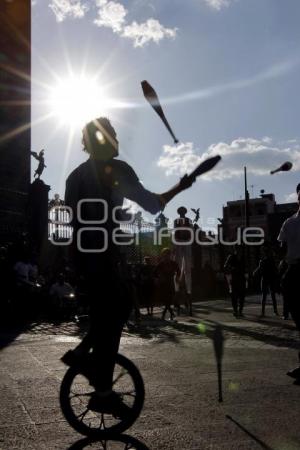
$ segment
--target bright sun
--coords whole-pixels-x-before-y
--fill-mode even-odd
[[[51,114],[59,119],[61,123],[73,127],[82,126],[89,121],[100,116],[107,115],[110,106],[108,98],[104,91],[99,86],[99,82],[95,79],[84,76],[77,77],[75,76],[69,76],[71,77],[59,81],[56,86],[50,89],[49,103]]]

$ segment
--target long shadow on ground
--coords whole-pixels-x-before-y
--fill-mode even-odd
[[[68,450],[82,450],[86,448],[97,450],[105,450],[109,448],[116,448],[125,450],[129,449],[136,450],[149,450],[149,448],[141,441],[128,435],[123,434],[119,435],[112,435],[106,439],[98,439],[100,440],[85,438],[78,441],[70,447],[69,446]]]
[[[237,425],[237,427],[241,429],[243,431],[256,442],[264,449],[267,450],[274,450],[264,442],[261,440],[259,438],[249,431],[242,425],[237,421],[230,416],[228,415],[226,415],[227,418]]]
[[[168,341],[176,343],[180,342],[182,338],[205,335],[206,337],[211,338],[210,333],[210,326],[213,330],[220,322],[206,318],[202,321],[195,319],[190,319],[189,324],[172,321],[164,321],[157,319],[149,320],[133,326],[128,329],[128,334],[138,336],[144,339],[149,339],[158,338],[159,343],[160,342]],[[226,333],[230,333],[239,336],[253,339],[279,347],[286,347],[297,348],[298,344],[298,341],[296,337],[280,337],[276,335],[267,333],[263,330],[262,332],[244,327],[242,321],[240,325],[232,325],[224,323],[221,324],[226,338]],[[294,330],[296,329],[288,326],[287,330]],[[265,325],[269,325],[268,320]]]
[[[263,318],[256,316],[253,315],[246,312],[247,315],[243,318],[244,321],[255,322],[260,323],[265,325],[269,325],[276,326],[276,327],[288,330],[295,330],[295,326],[287,323],[282,320],[274,320],[270,318]],[[208,311],[213,312],[218,312],[231,313],[231,305],[230,305],[226,308],[217,307],[209,305],[202,305],[198,307],[198,305],[194,305],[194,311],[198,314],[207,314]]]

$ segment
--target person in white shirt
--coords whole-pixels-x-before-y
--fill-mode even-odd
[[[30,257],[25,250],[21,255],[19,260],[15,264],[13,268],[17,285],[18,286],[34,286],[37,280],[39,272],[38,267],[35,261],[34,257]]]
[[[29,256],[25,250],[21,255],[19,259],[15,264],[13,268],[15,276],[17,286],[22,287],[28,286],[32,285],[31,276],[31,271],[32,267],[29,260]]]
[[[288,267],[283,275],[281,283],[282,285],[282,291],[285,296],[288,308],[299,332],[300,332],[300,296],[299,289],[300,267],[300,183],[295,190],[297,191],[299,208],[296,214],[287,219],[283,224],[277,240],[280,241],[283,248],[286,252],[286,260]],[[299,367],[296,368],[287,372],[288,375],[296,379],[296,384],[300,384],[300,350],[299,353]]]

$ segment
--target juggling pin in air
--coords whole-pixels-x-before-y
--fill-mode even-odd
[[[271,176],[272,175],[278,172],[283,171],[288,171],[292,169],[293,165],[292,163],[287,161],[288,162],[283,163],[280,167],[272,171],[270,171]]]
[[[145,80],[141,82],[143,93],[146,99],[152,107],[154,110],[159,116],[168,130],[171,135],[176,145],[179,142],[175,135],[166,118],[158,97],[157,93],[156,92],[150,84]]]
[[[197,166],[195,170],[190,174],[187,176],[192,180],[194,180],[199,176],[209,171],[215,167],[217,163],[221,160],[221,156],[217,155],[216,156],[208,158]]]

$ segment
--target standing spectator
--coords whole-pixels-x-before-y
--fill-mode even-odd
[[[260,259],[259,264],[253,275],[258,275],[260,278],[260,283],[262,295],[261,302],[261,317],[265,317],[265,309],[267,297],[268,293],[270,292],[273,305],[274,314],[278,315],[276,296],[277,283],[278,277],[278,273],[275,261],[271,251],[265,246],[262,251],[262,258]]]
[[[29,253],[27,249],[22,249],[20,256],[13,268],[15,282],[15,286],[13,294],[13,301],[15,305],[15,309],[18,311],[18,315],[23,321],[23,318],[27,318],[35,311],[36,303],[35,305],[36,297],[36,281],[34,278],[35,272],[35,268],[30,264]]]
[[[295,190],[297,191],[299,208],[296,214],[295,214],[289,218],[283,223],[278,239],[281,243],[283,249],[286,253],[286,261],[288,266],[282,278],[282,290],[283,294],[286,298],[288,309],[292,317],[299,332],[300,332],[300,312],[299,289],[300,267],[300,183]],[[287,372],[288,375],[296,379],[296,383],[300,384],[300,365],[298,367]],[[300,362],[300,350],[298,356]]]
[[[147,309],[147,314],[153,316],[153,303],[154,285],[153,268],[151,264],[151,260],[149,256],[144,256],[144,264],[141,266],[140,271],[139,289],[143,304]]]
[[[177,213],[179,214],[179,218],[175,219],[174,224],[174,233],[175,241],[174,250],[175,260],[179,266],[181,271],[180,280],[184,279],[186,288],[187,298],[186,306],[188,311],[191,316],[192,314],[192,301],[191,297],[192,291],[192,244],[191,239],[194,234],[194,229],[192,223],[190,219],[186,217],[187,210],[184,206],[178,207]]]
[[[215,273],[212,266],[211,265],[208,261],[206,261],[203,267],[201,275],[202,281],[202,290],[204,293],[205,297],[211,297],[214,295],[216,283],[216,278]]]
[[[233,315],[236,317],[243,317],[243,311],[245,299],[246,284],[246,280],[244,263],[243,259],[240,255],[240,252],[236,250],[235,252],[229,255],[225,263],[224,268],[225,273],[228,284],[229,290],[231,297],[232,304],[233,310]]]
[[[35,254],[32,254],[29,259],[29,269],[28,273],[29,281],[35,284],[37,281],[39,277],[39,270],[37,260],[37,258]]]
[[[24,252],[14,266],[15,279],[16,279],[17,286],[23,286],[24,284],[28,284],[29,280],[29,264],[27,255]]]
[[[170,315],[170,319],[173,320],[174,318],[174,313],[171,305],[174,303],[175,289],[175,278],[177,282],[180,274],[180,270],[177,262],[171,259],[171,252],[169,248],[164,248],[161,253],[161,257],[160,261],[156,267],[155,271],[155,275],[157,278],[157,287],[159,291],[159,294],[163,300],[164,306],[162,315],[162,319],[164,320],[167,312],[168,311]]]
[[[131,316],[134,312],[134,321],[137,325],[141,320],[140,305],[138,292],[139,286],[139,270],[138,265],[128,265],[124,262],[119,265],[119,272],[122,276],[123,282],[126,283],[127,290],[132,301],[132,309]]]
[[[61,312],[70,306],[70,300],[74,301],[75,297],[74,289],[72,287],[69,283],[65,281],[65,277],[63,273],[59,273],[57,280],[50,288],[50,296],[57,311],[57,312]]]
[[[285,320],[289,320],[289,312],[287,299],[285,293],[282,289],[281,285],[283,276],[286,271],[288,267],[288,265],[285,259],[282,259],[279,264],[278,268],[278,272],[280,281],[280,291],[282,295],[283,305],[283,319]]]
[[[74,297],[74,290],[71,285],[67,282],[66,283],[64,275],[65,274],[61,273],[58,276],[57,280],[50,288],[50,295],[58,299],[60,303],[62,302],[64,298],[69,297],[73,295]]]

